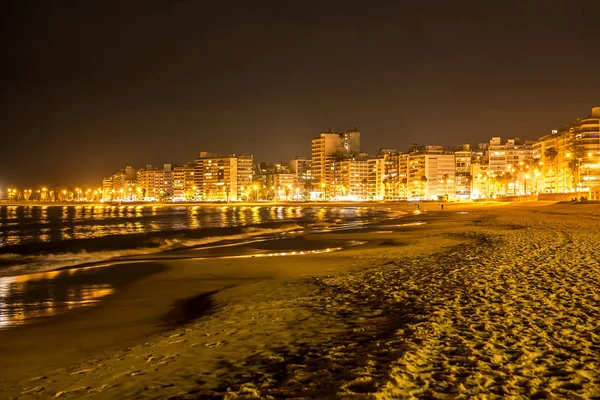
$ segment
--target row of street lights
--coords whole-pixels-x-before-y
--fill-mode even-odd
[[[84,190],[80,188],[77,188],[72,191],[64,189],[60,190],[51,190],[46,187],[36,190],[28,189],[8,188],[6,198],[10,201],[39,201],[44,202],[67,201],[88,201],[101,200],[102,194],[102,190],[100,189],[95,190],[89,189]]]

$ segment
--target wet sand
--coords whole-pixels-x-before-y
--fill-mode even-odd
[[[20,396],[90,398],[248,398],[327,397],[366,398],[454,396],[485,396],[489,397],[547,395],[592,397],[599,375],[592,366],[598,326],[593,324],[595,289],[597,300],[598,262],[587,243],[597,242],[598,206],[528,204],[522,205],[493,205],[450,206],[382,223],[372,229],[308,234],[303,241],[355,240],[369,243],[337,252],[305,255],[196,260],[160,260],[168,268],[132,283],[95,308],[60,323],[32,326],[26,334],[1,332],[2,351],[0,397]],[[548,296],[543,287],[562,293],[560,298]],[[566,353],[559,352],[558,346],[572,346]],[[527,364],[522,354],[529,354],[532,365]],[[553,331],[568,339],[553,338]],[[517,365],[530,365],[522,371]]]

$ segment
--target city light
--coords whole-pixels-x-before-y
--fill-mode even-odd
[[[11,186],[4,193],[7,201],[46,202],[68,201],[85,202],[198,202],[289,201],[345,201],[452,200],[479,199],[567,193],[585,191],[592,197],[600,190],[600,116],[586,119],[578,119],[567,128],[541,137],[531,143],[509,138],[504,142],[497,136],[481,147],[466,145],[450,150],[437,145],[413,145],[407,153],[389,149],[374,155],[359,152],[358,132],[327,132],[312,140],[312,157],[296,157],[287,164],[281,163],[259,168],[250,154],[223,156],[203,152],[196,161],[180,165],[166,164],[161,168],[150,167],[139,169],[128,167],[104,179],[101,186],[96,189],[76,187],[72,188],[53,188],[48,185],[40,185],[35,189],[21,189]],[[600,109],[595,107],[593,113],[599,113]],[[352,142],[355,134],[358,140]]]

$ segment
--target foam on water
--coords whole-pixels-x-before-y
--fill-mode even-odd
[[[290,224],[277,228],[264,228],[252,227],[245,229],[243,233],[234,235],[208,237],[199,239],[189,239],[167,238],[157,239],[159,242],[158,246],[131,249],[88,252],[84,251],[74,253],[70,252],[38,255],[0,254],[0,262],[8,265],[0,268],[0,277],[21,275],[47,271],[73,266],[102,262],[120,257],[135,256],[158,253],[175,249],[192,248],[208,244],[234,240],[241,240],[260,236],[282,234],[303,229],[300,225]]]

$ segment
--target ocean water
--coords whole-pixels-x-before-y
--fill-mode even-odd
[[[130,282],[160,270],[160,263],[140,264],[131,259],[169,257],[173,250],[193,253],[202,248],[204,255],[226,250],[237,243],[252,243],[259,248],[262,241],[274,240],[294,243],[289,250],[295,250],[294,237],[305,231],[326,231],[354,228],[391,216],[387,211],[366,207],[322,207],[276,206],[256,207],[234,206],[221,207],[167,206],[73,206],[69,207],[35,206],[0,206],[0,330],[29,325],[72,311],[91,307]],[[132,263],[123,269],[125,259]],[[119,258],[118,263],[110,261]]]
[[[382,218],[388,213],[384,210],[367,207],[327,207],[271,206],[258,207],[232,206],[201,207],[193,206],[0,206],[0,276],[13,276],[46,271],[69,266],[104,261],[115,257],[145,254],[221,241],[226,238],[234,239],[298,229],[332,229],[355,226]]]

